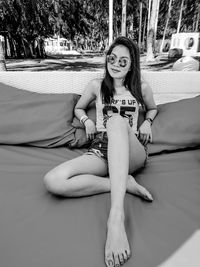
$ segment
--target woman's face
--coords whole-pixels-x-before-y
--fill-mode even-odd
[[[115,79],[124,79],[131,66],[131,59],[130,54],[128,48],[122,45],[117,45],[119,46],[114,47],[110,55],[107,56],[107,65],[108,71],[111,77]]]

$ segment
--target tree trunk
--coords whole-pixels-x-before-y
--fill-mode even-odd
[[[149,28],[147,39],[147,52],[146,61],[154,61],[155,59],[154,53],[155,49],[155,45],[156,33],[155,31],[157,26],[156,25],[156,16],[159,3],[160,0],[154,0],[152,4],[152,8],[150,17]]]
[[[11,58],[15,57],[16,59],[16,50],[14,40],[11,36],[11,35],[8,31],[8,36],[10,47],[10,54]]]
[[[146,48],[145,41],[145,37],[147,22],[147,14],[145,14],[144,24],[143,27],[143,31],[142,44],[142,49],[144,53],[145,46]]]
[[[21,40],[22,46],[24,53],[24,58],[27,58],[27,53],[24,41],[23,37]]]
[[[141,50],[141,40],[142,26],[142,7],[143,5],[141,1],[140,3],[140,17],[139,26],[139,30],[138,45],[139,49]]]
[[[160,0],[159,0],[156,8],[156,13],[155,26],[155,37],[156,39],[157,31],[158,20],[159,14]]]
[[[155,37],[153,36],[155,36],[155,32],[153,28],[152,27],[149,31],[147,39],[147,53],[146,60],[147,62],[151,61],[155,61],[154,51],[155,47],[155,43],[154,41]]]
[[[109,0],[109,44],[110,46],[113,41],[113,0]]]
[[[13,38],[12,40],[13,48],[14,57],[17,58],[17,53],[16,42]]]
[[[6,71],[7,69],[6,68],[5,59],[5,55],[3,47],[1,35],[0,37],[0,71]]]
[[[164,30],[163,37],[160,48],[160,53],[164,52],[163,51],[164,42],[167,29],[170,17],[172,2],[174,0],[170,0],[169,5],[168,11],[167,18]]]
[[[198,32],[198,27],[200,15],[200,5],[199,3],[198,11],[197,15],[196,22],[195,32]]]
[[[177,33],[179,33],[181,25],[182,15],[183,8],[184,2],[184,0],[182,0],[181,4],[181,8],[180,11],[178,24],[177,29]]]
[[[193,24],[192,25],[192,29],[194,33],[195,31],[195,22],[196,24],[195,19],[197,18],[197,14],[196,16],[194,16]]]
[[[133,33],[134,25],[133,20],[134,22],[134,16],[132,13],[131,17],[130,28],[129,27],[130,36],[133,37]]]
[[[126,36],[126,12],[127,0],[122,0],[122,19],[121,30],[121,34],[122,36]]]
[[[148,5],[148,14],[147,27],[147,34],[148,36],[150,22],[151,10],[152,0],[149,0]]]
[[[31,59],[32,58],[36,57],[35,56],[33,51],[33,47],[31,42],[28,43]]]

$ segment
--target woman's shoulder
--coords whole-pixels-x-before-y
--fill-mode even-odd
[[[99,79],[94,79],[89,82],[88,87],[91,88],[91,89],[96,96],[98,96],[101,88],[102,80],[104,79],[97,78]]]
[[[141,76],[141,85],[142,95],[144,98],[147,94],[152,93],[152,90],[150,86],[145,79]]]
[[[90,81],[91,85],[95,87],[96,88],[102,87],[101,86],[103,79],[101,78],[97,78],[95,79],[94,79]]]

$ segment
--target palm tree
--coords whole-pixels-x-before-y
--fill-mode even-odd
[[[113,0],[109,0],[109,44],[110,46],[113,41]]]
[[[158,1],[157,8],[156,9],[156,13],[155,26],[155,37],[157,34],[157,27],[158,23],[159,11],[160,5],[160,1]]]
[[[182,0],[181,5],[179,16],[178,24],[177,29],[177,33],[179,33],[181,25],[182,15],[184,3],[184,0]]]
[[[163,37],[160,48],[160,53],[162,53],[164,44],[165,37],[169,21],[170,17],[172,2],[174,0],[168,0],[170,1],[169,4],[167,16],[167,18],[164,30]]]
[[[148,0],[148,14],[147,27],[147,34],[148,36],[150,22],[151,9],[152,5],[152,0]]]
[[[121,35],[126,36],[126,21],[127,13],[126,15],[127,0],[122,0],[122,18],[121,31]]]
[[[6,67],[5,61],[5,57],[2,41],[3,39],[1,35],[0,36],[0,71],[6,71],[7,70]]]
[[[141,41],[142,27],[142,12],[143,4],[141,0],[140,5],[140,9],[139,14],[140,12],[139,21],[139,31],[138,44],[140,50],[141,48]]]
[[[150,15],[149,28],[147,39],[147,52],[146,61],[153,61],[155,60],[154,53],[155,48],[156,30],[157,26],[156,24],[156,20],[159,4],[160,0],[154,0],[152,4],[152,7]],[[149,11],[150,13],[150,10]]]
[[[198,4],[197,9],[196,22],[195,31],[198,32],[198,28],[200,17],[200,4]]]

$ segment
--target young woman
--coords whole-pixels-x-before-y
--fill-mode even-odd
[[[144,166],[147,158],[147,153],[146,146],[148,142],[152,142],[152,137],[151,124],[157,113],[157,108],[153,98],[152,91],[146,83],[141,81],[140,71],[139,52],[137,45],[129,39],[125,37],[120,37],[116,39],[107,52],[105,76],[103,80],[95,80],[91,81],[75,107],[75,114],[85,126],[87,138],[91,140],[91,146],[85,154],[79,157],[66,162],[53,169],[44,177],[44,181],[47,188],[51,193],[69,197],[85,196],[107,192],[111,192],[111,206],[109,216],[107,223],[107,238],[105,246],[105,262],[107,266],[119,266],[125,263],[131,255],[129,244],[124,225],[124,199],[126,191],[129,193],[138,195],[149,201],[153,200],[151,194],[143,187],[137,183],[132,175],[138,169]],[[88,118],[85,111],[90,102],[96,100],[96,107],[97,119],[96,124]],[[138,130],[137,127],[139,108],[140,103],[146,111],[146,118]]]

